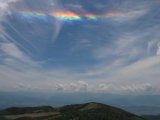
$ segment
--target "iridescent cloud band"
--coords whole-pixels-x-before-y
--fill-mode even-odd
[[[18,14],[22,15],[29,18],[35,17],[38,18],[43,18],[49,16],[53,17],[61,21],[69,22],[70,21],[77,21],[90,20],[94,20],[103,19],[117,17],[121,17],[125,16],[125,14],[118,12],[109,12],[105,14],[101,14],[99,15],[90,13],[80,14],[74,12],[68,11],[61,11],[51,12],[37,11],[39,12],[35,11],[19,11]]]

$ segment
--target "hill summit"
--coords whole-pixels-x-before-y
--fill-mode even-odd
[[[138,116],[131,113],[125,111],[121,109],[107,105],[99,103],[92,102],[90,103],[80,104],[68,105],[61,107],[57,108],[53,108],[49,106],[33,107],[27,107],[21,108],[13,107],[15,108],[10,108],[0,111],[1,118],[0,119],[1,120],[144,120],[144,119]]]

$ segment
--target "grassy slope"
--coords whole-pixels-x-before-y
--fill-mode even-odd
[[[12,108],[1,111],[0,114],[4,114],[4,112],[7,116],[7,118],[9,118],[13,120],[144,120],[144,119],[140,117],[125,111],[121,109],[110,106],[104,104],[96,103],[92,102],[92,103],[81,104],[73,105],[68,105],[60,108],[54,109],[56,108],[46,107],[39,107],[33,108],[35,107],[29,108]],[[49,114],[47,116],[47,113],[51,113]],[[3,120],[2,117],[0,120]],[[17,117],[18,116],[20,117]]]

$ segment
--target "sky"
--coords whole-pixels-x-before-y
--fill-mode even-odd
[[[33,92],[37,91],[50,92],[98,92],[124,94],[160,94],[160,34],[160,0],[0,0],[0,91],[14,92],[21,91],[28,91]]]

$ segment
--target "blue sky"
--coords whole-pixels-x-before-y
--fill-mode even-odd
[[[57,92],[78,92],[82,91],[95,92],[101,92],[125,94],[132,94],[136,93],[141,94],[158,94],[160,91],[159,83],[160,85],[160,41],[159,36],[160,24],[159,19],[160,21],[160,1],[156,0],[153,1],[149,0],[44,0],[0,0],[0,91],[34,91]],[[47,18],[27,17],[19,15],[17,11],[70,11],[78,13],[86,13],[101,14],[114,11],[122,13],[122,16],[110,17],[102,20],[90,21],[69,21],[71,22],[61,21],[48,17]]]

